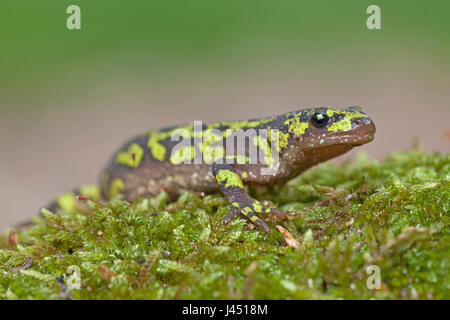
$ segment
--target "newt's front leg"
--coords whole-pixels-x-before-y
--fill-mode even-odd
[[[220,190],[226,198],[231,206],[231,208],[224,220],[224,224],[229,223],[236,214],[241,213],[253,222],[257,226],[263,229],[266,232],[270,234],[271,230],[267,224],[256,215],[256,213],[270,213],[278,215],[281,217],[284,214],[278,209],[268,207],[257,200],[250,197],[244,188],[241,178],[232,165],[228,164],[220,164],[214,163],[212,169],[213,173],[219,186]]]

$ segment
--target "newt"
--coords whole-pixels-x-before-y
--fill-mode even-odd
[[[125,142],[112,156],[102,172],[98,184],[82,186],[57,198],[48,208],[53,211],[60,209],[70,210],[76,208],[77,202],[76,195],[98,199],[107,200],[119,194],[126,200],[131,202],[141,197],[152,197],[164,190],[172,198],[176,198],[183,189],[209,193],[220,191],[229,203],[230,209],[223,222],[227,224],[238,214],[242,214],[261,230],[268,233],[272,231],[265,221],[259,218],[257,214],[266,213],[283,217],[283,212],[264,201],[260,201],[251,197],[246,190],[246,185],[267,185],[285,182],[313,166],[373,140],[375,132],[375,126],[372,120],[358,107],[335,108],[327,107],[319,107],[300,110],[262,119],[208,123],[196,123],[148,131]]]

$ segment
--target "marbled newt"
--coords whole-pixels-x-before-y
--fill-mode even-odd
[[[284,182],[314,165],[344,153],[355,147],[374,140],[375,129],[374,122],[358,107],[338,108],[319,107],[305,109],[257,120],[227,121],[205,124],[195,124],[166,128],[147,132],[129,140],[114,154],[100,176],[99,185],[84,186],[60,196],[49,208],[54,211],[60,208],[73,210],[77,204],[76,195],[106,200],[118,194],[122,194],[125,200],[133,201],[141,197],[152,197],[165,190],[173,199],[184,189],[209,193],[220,190],[230,204],[230,209],[223,223],[227,223],[240,212],[266,233],[271,231],[268,225],[255,214],[260,213],[269,213],[283,216],[282,212],[263,201],[255,200],[249,196],[244,186],[248,184],[265,185]]]

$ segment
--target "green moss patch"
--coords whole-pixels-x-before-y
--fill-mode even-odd
[[[165,192],[152,199],[142,199],[130,204],[117,197],[104,205],[88,201],[77,210],[53,214],[48,212],[31,227],[17,231],[17,241],[8,238],[8,233],[0,237],[0,299],[341,299],[450,299],[449,231],[450,221],[450,155],[428,154],[421,151],[395,152],[383,162],[372,161],[362,152],[354,161],[342,164],[328,162],[281,186],[251,190],[256,198],[270,200],[283,210],[291,212],[286,220],[266,219],[273,231],[268,235],[255,230],[241,216],[225,226],[221,223],[230,207],[220,194],[207,195],[202,200],[197,193],[186,191],[176,202],[168,203]],[[299,243],[299,248],[289,247],[275,225],[283,226]],[[366,271],[380,268],[380,282],[376,289],[369,285],[376,283]],[[72,286],[79,279],[80,289]]]

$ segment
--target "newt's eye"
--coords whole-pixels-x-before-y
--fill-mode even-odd
[[[311,121],[312,125],[318,128],[322,128],[322,127],[326,126],[330,119],[328,115],[323,113],[316,113],[312,116]]]

